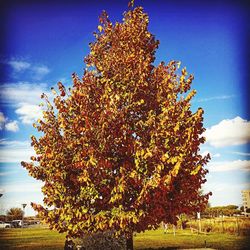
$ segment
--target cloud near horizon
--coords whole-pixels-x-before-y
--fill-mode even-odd
[[[205,131],[204,135],[206,138],[206,142],[215,147],[223,147],[237,145],[245,144],[250,142],[250,122],[241,118],[241,117],[238,116],[233,119],[226,119],[215,125]]]
[[[0,163],[19,163],[22,161],[30,161],[30,157],[35,154],[34,150],[31,146],[29,141],[10,141],[6,140],[2,139],[4,140],[0,140]]]
[[[25,183],[23,182],[9,185],[5,185],[1,188],[6,192],[3,193],[22,193],[33,192],[38,193],[36,192],[41,192],[41,189],[43,185],[44,184],[40,181],[34,180],[36,181],[31,181],[27,183],[26,181]]]
[[[209,199],[209,202],[211,202],[212,206],[216,206],[229,205],[229,204],[226,198],[230,194],[231,198],[230,204],[234,204],[239,206],[243,205],[241,199],[239,202],[239,198],[241,195],[241,190],[245,190],[250,188],[250,183],[248,182],[237,183],[236,181],[235,183],[229,182],[219,182],[221,183],[210,181],[212,182],[206,183],[207,184],[203,187],[205,193],[212,191],[212,195]]]
[[[229,161],[215,162],[209,164],[208,167],[209,171],[212,172],[218,172],[235,171],[250,171],[250,161],[248,160],[237,160],[233,161]]]

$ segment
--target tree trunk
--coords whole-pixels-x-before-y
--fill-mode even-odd
[[[128,238],[126,240],[126,250],[134,250],[133,245],[133,234]]]
[[[127,243],[128,240],[125,235],[121,235],[120,237],[116,238],[114,234],[114,231],[103,231],[105,232],[101,232],[93,233],[88,235],[84,235],[80,238],[76,239],[75,244],[82,247],[81,249],[86,250],[109,249],[121,250],[125,250],[130,249],[128,250],[133,250],[133,241],[132,244],[128,248]]]

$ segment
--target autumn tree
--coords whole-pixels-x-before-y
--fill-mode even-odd
[[[176,223],[178,214],[200,211],[205,208],[209,194],[201,194],[199,190],[204,182],[207,171],[203,166],[209,161],[209,155],[203,157],[199,151],[200,144],[204,143],[203,111],[200,107],[196,112],[191,112],[191,100],[196,92],[190,88],[194,77],[188,74],[186,68],[180,68],[180,61],[171,61],[166,64],[162,61],[158,66],[154,66],[155,54],[159,42],[148,30],[149,19],[142,7],[137,7],[126,12],[122,23],[112,23],[104,11],[100,17],[98,31],[94,33],[95,41],[90,44],[90,53],[85,58],[86,67],[82,79],[73,73],[73,86],[68,91],[60,81],[57,90],[51,89],[55,95],[53,102],[43,93],[44,104],[43,118],[33,125],[43,134],[38,140],[34,135],[31,139],[36,155],[31,157],[31,162],[21,162],[34,178],[43,181],[44,206],[32,203],[33,207],[53,229],[67,233],[68,238],[80,237],[85,234],[108,230],[115,232],[116,236],[123,235],[131,239],[132,233],[157,228],[160,222]]]
[[[12,207],[14,208],[10,208],[7,212],[7,218],[10,220],[21,220],[23,217],[24,213],[22,209],[20,208]]]

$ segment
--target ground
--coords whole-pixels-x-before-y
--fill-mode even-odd
[[[152,249],[165,250],[199,248],[207,248],[231,250],[232,249],[238,250],[249,249],[250,241],[249,236],[241,236],[217,233],[203,234],[191,233],[191,230],[177,230],[175,237],[172,231],[170,231],[165,235],[162,229],[160,229],[153,231],[146,231],[145,233],[135,234],[134,241],[135,250],[147,250]],[[33,250],[62,250],[64,245],[65,235],[52,231],[46,228],[28,228],[18,229],[14,228],[10,229],[4,229],[0,230],[0,250],[14,250],[18,249]]]

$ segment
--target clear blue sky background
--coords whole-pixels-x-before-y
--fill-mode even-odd
[[[210,152],[213,158],[207,169],[211,169],[207,177],[208,181],[204,188],[205,192],[212,190],[213,194],[210,201],[212,205],[242,204],[240,190],[249,188],[250,153],[249,148],[249,113],[247,109],[249,82],[249,10],[248,6],[235,1],[168,1],[158,0],[152,1],[135,1],[135,5],[142,5],[149,15],[150,21],[149,29],[160,41],[160,45],[156,55],[156,65],[161,61],[180,60],[190,73],[194,73],[195,79],[193,86],[198,92],[193,102],[193,111],[200,106],[205,110],[204,125],[211,133],[207,135],[208,141],[200,151],[205,152]],[[39,190],[41,184],[29,177],[19,162],[26,159],[31,152],[28,143],[30,135],[36,133],[31,124],[37,116],[36,105],[40,103],[39,96],[42,92],[46,92],[60,80],[67,86],[71,85],[71,75],[74,71],[81,76],[84,68],[83,58],[89,53],[88,43],[94,40],[92,33],[97,30],[99,16],[102,10],[106,10],[113,22],[122,20],[122,13],[127,10],[127,1],[110,1],[33,1],[10,1],[1,6],[1,24],[4,35],[0,50],[0,82],[1,86],[0,97],[1,111],[0,122],[0,191],[5,193],[0,202],[0,213],[4,213],[8,208],[33,201],[42,201],[42,196]],[[32,209],[28,206],[26,210],[27,214],[33,214]]]

